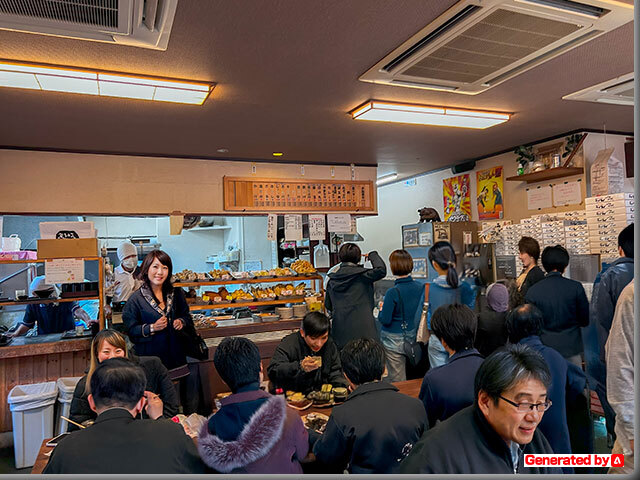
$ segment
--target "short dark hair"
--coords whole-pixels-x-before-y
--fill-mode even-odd
[[[621,247],[624,253],[625,257],[630,258],[634,258],[634,225],[635,224],[631,223],[624,228],[620,233],[618,237],[618,246]]]
[[[512,310],[507,316],[506,325],[510,342],[515,344],[525,337],[536,335],[540,335],[544,322],[544,318],[542,313],[534,304],[524,304]]]
[[[525,253],[534,259],[536,263],[540,257],[540,247],[538,241],[531,237],[523,236],[518,243],[518,249],[520,253]]]
[[[390,254],[389,259],[392,274],[398,276],[407,275],[411,273],[413,269],[413,259],[409,253],[405,250],[395,250]]]
[[[384,371],[386,360],[386,354],[383,346],[378,342],[372,339],[364,338],[360,338],[348,342],[341,351],[340,357],[344,373],[353,384],[358,385],[381,379]]]
[[[148,276],[148,272],[154,260],[157,259],[162,264],[168,267],[168,275],[162,286],[162,291],[165,296],[172,290],[173,286],[171,281],[172,273],[172,261],[169,255],[165,252],[161,250],[153,250],[146,255],[141,265],[140,269],[139,278],[146,284],[149,289],[151,289],[150,282]]]
[[[444,340],[450,348],[457,352],[473,347],[475,337],[477,328],[477,318],[473,311],[466,305],[458,304],[450,304],[441,306],[435,310],[432,316],[430,324],[433,332],[441,341]]]
[[[340,262],[350,262],[355,264],[359,264],[361,259],[361,250],[356,244],[352,243],[346,243],[341,246],[339,250],[338,255]]]
[[[568,251],[562,245],[546,246],[542,253],[542,264],[546,272],[548,273],[556,270],[563,273],[568,265],[570,259]]]
[[[548,367],[542,355],[527,345],[519,344],[509,344],[496,350],[483,361],[475,376],[474,385],[475,402],[477,402],[479,392],[484,391],[497,404],[501,395],[521,381],[532,379],[538,380],[548,389],[551,382],[551,375]]]
[[[213,360],[215,368],[222,379],[229,387],[232,392],[236,392],[240,387],[253,383],[259,382],[261,362],[260,354],[257,346],[251,340],[240,337],[226,337],[220,343],[216,349]]]
[[[306,336],[313,337],[320,337],[329,331],[330,325],[329,318],[325,314],[316,311],[307,313],[303,318],[301,328]]]
[[[90,388],[96,407],[113,407],[118,406],[132,409],[143,397],[147,382],[144,369],[127,358],[111,358],[99,364],[91,377]]]

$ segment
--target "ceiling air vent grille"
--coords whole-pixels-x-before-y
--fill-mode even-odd
[[[55,21],[112,28],[118,28],[118,0],[76,0],[72,1],[66,0],[0,0],[0,13],[14,15],[29,18],[47,19]]]
[[[633,20],[633,6],[596,0],[580,3],[568,0],[461,0],[451,8],[364,73],[359,79],[363,81],[409,87],[453,91],[466,94],[477,94],[532,68],[571,49]]]
[[[573,100],[595,102],[630,106],[634,106],[634,73],[627,74],[587,88],[563,97],[564,100]]]

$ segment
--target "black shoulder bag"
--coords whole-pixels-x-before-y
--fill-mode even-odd
[[[194,358],[201,361],[207,360],[209,356],[208,346],[206,344],[204,340],[197,332],[193,323],[189,322],[182,318],[183,328],[179,330],[173,330],[181,344],[186,356]],[[173,318],[173,310],[171,315]]]
[[[411,367],[417,367],[422,359],[422,348],[415,338],[411,340],[407,336],[407,329],[408,325],[405,318],[403,301],[399,290],[396,286],[396,289],[398,296],[402,321],[401,326],[403,333],[403,346],[402,344],[403,353]]]

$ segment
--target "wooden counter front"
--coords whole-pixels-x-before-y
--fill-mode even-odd
[[[82,376],[89,364],[91,337],[77,339],[61,340],[61,334],[50,334],[34,337],[19,337],[14,339],[10,345],[0,348],[0,432],[12,431],[11,414],[7,400],[8,395],[12,388],[17,385],[39,383],[49,381],[55,381],[61,377],[69,377]]]

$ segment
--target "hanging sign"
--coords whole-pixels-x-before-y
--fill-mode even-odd
[[[553,205],[557,207],[567,205],[580,204],[582,201],[582,195],[580,182],[576,181],[571,182],[565,182],[553,185]]]
[[[285,235],[285,241],[295,241],[302,240],[303,237],[302,232],[302,215],[284,215]]]
[[[552,207],[552,189],[550,185],[546,185],[533,188],[527,188],[527,204],[528,210],[534,210]]]
[[[327,214],[328,230],[329,232],[338,233],[351,233],[351,214]]]
[[[45,282],[48,284],[58,284],[82,282],[84,281],[84,260],[80,259],[69,258],[65,259],[46,260],[45,264]]]
[[[272,241],[276,241],[277,237],[277,214],[268,214],[267,221],[267,240]]]
[[[309,225],[309,240],[324,240],[326,236],[326,224],[325,215],[308,215]]]

